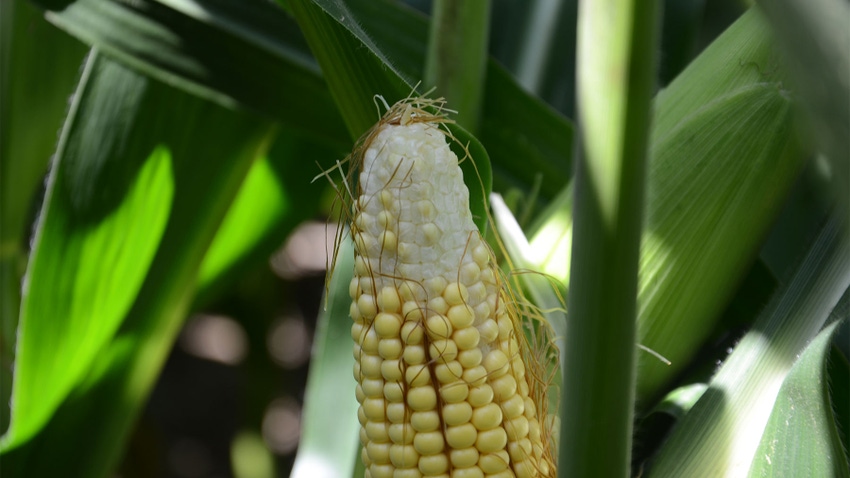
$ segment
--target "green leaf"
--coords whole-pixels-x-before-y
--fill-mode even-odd
[[[11,426],[2,443],[4,469],[20,476],[100,476],[112,471],[125,438],[160,369],[190,303],[202,259],[254,158],[268,146],[271,124],[253,116],[227,110],[151,80],[95,53],[91,54],[66,124],[48,184],[48,191],[37,230],[22,311],[13,394]],[[85,439],[68,440],[85,432]]]
[[[835,322],[826,328],[808,345],[783,382],[750,469],[749,476],[762,477],[799,475],[822,476],[850,476],[847,458],[839,437],[831,405],[826,373],[828,355],[832,338],[839,322]],[[845,293],[845,302],[849,296]]]
[[[698,475],[709,469],[720,475],[745,473],[750,469],[781,385],[807,344],[818,334],[830,313],[850,285],[850,237],[846,234],[844,218],[833,216],[823,229],[815,243],[797,270],[791,282],[781,289],[763,311],[750,331],[740,342],[709,384],[709,388],[674,430],[656,458],[648,476],[674,477]],[[799,471],[786,473],[782,476],[799,476]]]
[[[319,315],[315,336],[304,406],[302,435],[292,473],[292,478],[339,477],[351,476],[356,461],[359,462],[359,450],[358,433],[360,426],[357,416],[358,404],[352,392],[355,384],[352,374],[354,363],[351,347],[341,344],[351,344],[351,320],[348,315],[351,302],[348,291],[354,270],[354,254],[352,242],[348,238],[340,244],[325,298],[325,308]]]

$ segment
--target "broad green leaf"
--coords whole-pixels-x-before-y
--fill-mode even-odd
[[[818,334],[830,313],[850,285],[850,239],[846,232],[844,218],[834,216],[823,229],[789,284],[778,292],[711,381],[707,390],[674,430],[652,465],[649,476],[674,477],[699,475],[709,469],[717,476],[744,476],[750,468],[783,381],[805,347]],[[807,470],[784,470],[786,476],[807,476]]]
[[[827,382],[827,358],[830,348],[830,343],[839,322],[835,322],[826,328],[810,343],[791,369],[781,386],[748,475],[754,477],[788,476],[794,474],[807,474],[811,476],[839,476],[848,477],[850,473],[846,455],[838,435]],[[845,294],[845,302],[849,296]]]
[[[46,22],[35,7],[23,0],[10,0],[0,3],[0,107],[0,404],[0,432],[5,431],[9,420],[8,406],[11,387],[11,374],[21,291],[21,279],[25,269],[34,210],[42,188],[50,156],[55,147],[63,116],[68,108],[69,97],[80,74],[80,64],[86,52],[86,48]],[[56,55],[42,55],[45,50]]]
[[[61,28],[130,67],[196,95],[229,107],[238,104],[277,120],[289,127],[340,144],[348,143],[344,127],[315,65],[301,49],[296,27],[281,9],[262,1],[195,2],[172,0],[163,3],[145,0],[131,4],[116,0],[76,0],[63,8],[51,10],[52,2],[44,1],[47,18]]]
[[[2,444],[4,470],[19,476],[102,476],[112,471],[125,438],[160,369],[189,306],[202,259],[254,158],[264,153],[272,130],[269,123],[245,113],[230,111],[147,78],[93,52],[90,58],[66,124],[48,184],[48,192],[38,225],[22,311],[12,408],[12,425]],[[68,436],[82,436],[86,439],[69,440]]]
[[[360,427],[357,417],[358,404],[352,392],[355,385],[352,373],[354,361],[351,351],[351,320],[348,315],[351,302],[348,291],[354,269],[354,252],[351,240],[347,238],[340,244],[324,302],[325,307],[318,319],[306,392],[301,440],[291,476],[295,478],[330,478],[351,476],[355,461],[359,462],[359,443],[357,438]]]

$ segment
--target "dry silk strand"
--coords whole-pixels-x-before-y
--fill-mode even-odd
[[[469,209],[469,196],[456,155],[450,150],[441,100],[407,99],[394,105],[374,128],[366,134],[350,157],[351,231],[355,246],[355,271],[351,286],[356,392],[365,477],[398,478],[429,476],[474,477],[548,477],[556,475],[543,402],[538,395],[533,366],[511,294],[500,276],[491,250],[481,237]],[[423,109],[437,106],[438,115]]]

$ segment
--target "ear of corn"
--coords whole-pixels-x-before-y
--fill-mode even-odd
[[[366,476],[374,478],[434,476],[472,477],[555,476],[555,468],[546,423],[545,388],[538,383],[539,366],[531,357],[508,289],[504,287],[491,251],[481,237],[469,211],[468,194],[457,159],[438,124],[449,121],[420,109],[436,103],[410,99],[395,105],[365,137],[352,156],[353,171],[359,171],[357,184],[350,185],[352,208],[351,232],[355,246],[355,273],[350,287],[356,387]]]

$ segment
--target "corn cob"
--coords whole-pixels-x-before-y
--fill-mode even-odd
[[[409,99],[396,104],[362,140],[351,157],[352,199],[351,233],[355,244],[355,275],[349,287],[354,345],[356,392],[365,477],[377,478],[434,476],[471,477],[543,477],[556,475],[543,402],[535,397],[535,372],[526,365],[529,355],[509,290],[500,276],[491,251],[474,224],[457,156],[452,152],[440,124],[450,120],[423,110],[424,105],[433,106],[435,102]]]

